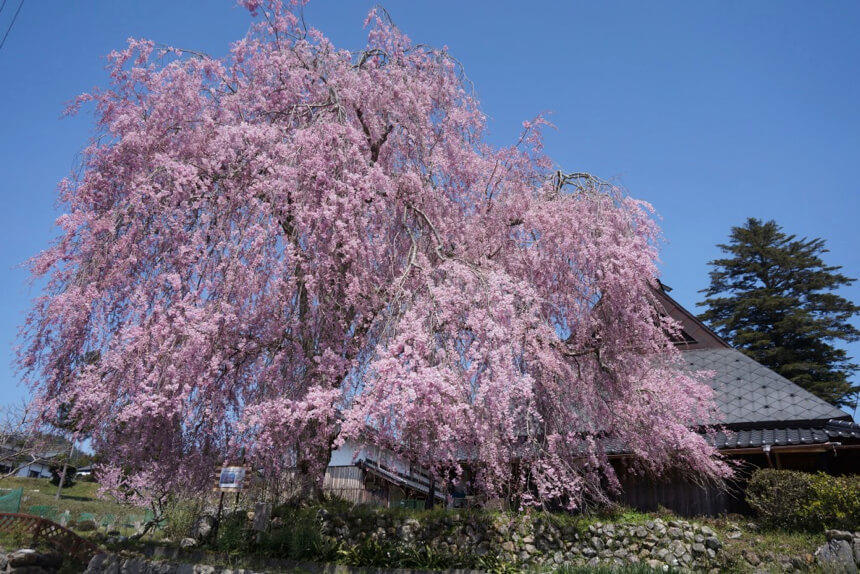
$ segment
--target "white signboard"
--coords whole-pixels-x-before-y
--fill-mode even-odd
[[[218,488],[223,491],[232,492],[236,492],[242,490],[246,472],[245,467],[237,466],[229,466],[227,467],[223,467],[220,472]]]

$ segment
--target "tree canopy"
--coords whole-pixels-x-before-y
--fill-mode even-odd
[[[689,429],[708,417],[712,393],[696,374],[675,370],[674,326],[657,312],[653,292],[658,231],[648,205],[588,175],[557,172],[541,147],[542,117],[526,123],[518,143],[497,149],[485,140],[485,118],[460,66],[446,51],[414,44],[378,10],[368,15],[368,45],[358,53],[336,48],[320,31],[307,26],[295,5],[245,0],[257,22],[223,60],[132,40],[126,49],[110,54],[110,86],[80,97],[76,105],[95,104],[98,135],[86,150],[81,171],[61,184],[60,238],[31,262],[33,275],[48,280],[25,325],[20,363],[46,414],[66,405],[80,432],[89,434],[105,464],[102,476],[132,491],[207,487],[212,466],[241,452],[272,481],[293,470],[318,489],[333,446],[348,438],[371,439],[440,478],[467,471],[486,496],[514,496],[523,503],[577,505],[617,483],[607,453],[612,444],[630,450],[641,469],[659,473],[674,468],[711,478],[728,472],[702,436]]]
[[[859,307],[834,291],[855,281],[840,272],[841,267],[828,265],[821,258],[828,251],[822,238],[802,239],[786,234],[776,222],[749,218],[742,227],[732,227],[729,243],[717,246],[725,253],[725,257],[711,261],[710,286],[702,291],[707,298],[698,305],[707,307],[700,317],[732,344],[751,357],[825,400],[837,406],[855,406],[860,388],[849,380],[856,368],[845,350],[835,346],[840,341],[855,341],[860,334],[851,322]]]

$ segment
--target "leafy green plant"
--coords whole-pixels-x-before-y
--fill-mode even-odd
[[[473,566],[481,570],[495,574],[511,574],[522,571],[521,566],[515,563],[507,562],[503,560],[498,556],[494,554],[488,554],[477,558],[476,562]]]
[[[405,567],[431,569],[440,569],[446,567],[448,563],[445,556],[428,546],[408,546],[403,548],[399,555],[398,566]]]
[[[762,469],[755,472],[751,478],[746,491],[746,499],[765,526],[787,529],[812,530],[820,531],[827,528],[854,529],[860,522],[860,475],[832,476],[822,473],[813,474],[786,470]]]
[[[178,500],[170,504],[166,505],[164,513],[164,533],[167,538],[178,541],[183,538],[189,535],[194,524],[201,515],[203,511],[203,505],[201,501],[193,499],[188,500]]]
[[[284,521],[285,526],[271,531],[263,535],[257,549],[267,555],[300,560],[330,561],[337,559],[338,544],[332,539],[323,536],[320,524],[316,517],[317,508],[303,508],[283,506],[276,509],[276,516]]]
[[[216,545],[219,550],[229,553],[238,553],[247,550],[251,544],[252,538],[252,534],[248,527],[248,518],[245,512],[239,511],[230,514],[223,518],[218,527],[218,531]]]
[[[375,540],[369,539],[357,544],[345,547],[340,549],[338,553],[341,562],[347,565],[363,567],[368,566],[389,567],[399,564],[400,551],[392,544],[382,542]]]

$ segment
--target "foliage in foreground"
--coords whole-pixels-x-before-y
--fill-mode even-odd
[[[860,475],[833,476],[822,473],[808,473],[786,470],[762,469],[755,472],[749,482],[746,492],[747,501],[756,512],[762,523],[770,527],[818,531],[830,528],[854,530],[860,522]]]
[[[363,566],[441,569],[448,568],[480,568],[498,572],[505,571],[507,566],[494,558],[476,556],[466,552],[440,552],[425,546],[406,545],[393,540],[366,539],[357,544],[347,545],[323,535],[318,517],[319,507],[280,508],[275,515],[283,520],[283,526],[262,534],[258,543],[248,529],[247,519],[243,513],[234,513],[226,518],[219,529],[218,538],[213,545],[215,549],[237,555],[258,555],[302,561],[333,562],[354,566]]]
[[[370,567],[443,569],[448,568],[464,568],[503,573],[524,571],[522,564],[502,561],[494,556],[472,554],[473,548],[461,547],[466,551],[423,547],[419,536],[411,539],[418,543],[407,542],[396,536],[373,536],[346,544],[335,536],[323,536],[320,510],[328,514],[327,522],[335,527],[328,534],[336,533],[338,517],[352,524],[401,524],[407,519],[414,519],[424,526],[435,524],[486,525],[504,518],[523,518],[520,513],[511,514],[480,509],[456,511],[460,519],[451,523],[452,512],[444,509],[422,510],[357,506],[338,500],[327,500],[319,506],[283,505],[273,511],[273,528],[261,536],[258,543],[255,533],[250,532],[247,515],[235,512],[226,518],[217,540],[208,541],[205,548],[230,555],[230,563],[253,567],[257,558],[334,563]],[[727,517],[701,518],[701,522],[713,528],[724,545],[717,565],[724,571],[746,572],[750,567],[746,560],[751,553],[761,558],[763,564],[781,564],[798,557],[804,564],[813,564],[812,552],[826,541],[822,533],[764,528],[742,516],[732,515]],[[530,522],[535,525],[544,520],[570,535],[587,536],[588,527],[596,523],[643,524],[659,518],[667,522],[678,518],[665,508],[655,512],[643,512],[623,507],[614,507],[586,514],[552,513],[532,513]],[[576,566],[570,564],[540,571],[564,574],[620,572],[634,574],[647,574],[655,571],[643,564],[615,568],[608,566]],[[728,534],[741,531],[743,536],[733,537]],[[447,532],[444,525],[438,532]],[[436,534],[431,534],[429,539],[436,539]]]

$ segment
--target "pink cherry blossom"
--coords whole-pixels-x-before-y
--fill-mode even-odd
[[[711,393],[700,377],[677,370],[678,353],[668,337],[675,327],[658,313],[653,294],[659,236],[649,205],[587,175],[556,172],[540,144],[541,117],[526,123],[516,145],[497,149],[485,141],[485,118],[460,66],[444,51],[416,45],[377,12],[370,13],[367,46],[360,53],[340,49],[298,17],[299,3],[243,0],[258,20],[223,60],[136,40],[109,56],[110,85],[78,98],[70,109],[94,105],[98,133],[85,152],[81,171],[60,184],[59,239],[31,261],[32,274],[46,285],[23,326],[19,361],[49,424],[62,405],[78,432],[91,436],[110,484],[140,493],[155,482],[164,491],[208,488],[212,468],[244,451],[249,463],[279,481],[293,468],[317,489],[333,446],[346,439],[368,436],[442,480],[465,472],[482,493],[533,503],[572,506],[603,497],[616,480],[607,452],[623,444],[641,470],[659,473],[679,468],[700,476],[721,477],[728,470],[692,426],[707,418]]]

